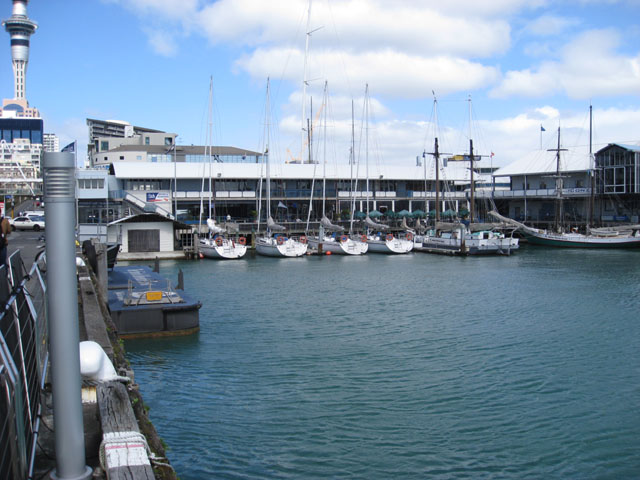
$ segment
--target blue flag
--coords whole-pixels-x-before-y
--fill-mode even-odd
[[[541,124],[540,129],[540,131],[543,132],[547,131],[546,130]]]
[[[66,146],[60,151],[63,152],[75,153],[76,149],[76,141],[74,141]]]

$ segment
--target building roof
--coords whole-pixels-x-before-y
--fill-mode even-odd
[[[596,152],[599,153],[609,148],[616,146],[625,149],[629,151],[638,152],[640,152],[640,145],[635,145],[616,143],[611,143]]]
[[[211,163],[211,168],[209,163],[175,163],[123,162],[113,162],[112,169],[117,179],[172,179],[176,177],[182,179],[206,178],[235,179],[255,179],[265,176],[265,165],[261,163]],[[424,180],[424,170],[422,166],[369,165],[369,177],[371,181],[379,179],[390,180]],[[272,179],[322,179],[323,171],[323,166],[318,164],[280,164],[270,164],[270,175]],[[467,162],[449,162],[448,166],[441,170],[440,179],[450,181],[469,181],[469,170]],[[326,164],[326,179],[352,179],[351,165],[332,165]],[[361,180],[365,180],[365,168],[353,166],[353,177]],[[435,180],[435,170],[432,164],[427,170],[427,180]],[[478,182],[489,181],[489,176],[476,174],[475,178]]]
[[[158,145],[144,145],[135,144],[131,145],[122,145],[102,153],[123,152],[145,152],[153,154],[166,154],[173,153],[174,149],[172,146]],[[212,155],[260,156],[262,153],[235,147],[223,146],[212,146],[211,151]],[[204,146],[189,146],[177,145],[175,149],[177,156],[190,155],[203,155],[208,154],[208,147]]]
[[[493,173],[494,177],[508,176],[529,175],[548,174],[555,173],[557,169],[557,161],[556,152],[544,150],[536,150],[513,162],[499,169]],[[573,172],[588,171],[591,166],[591,160],[588,152],[572,150],[560,152],[560,170],[563,172]]]

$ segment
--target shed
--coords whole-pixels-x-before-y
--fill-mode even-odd
[[[121,244],[121,253],[129,253],[133,254],[182,252],[178,239],[184,231],[191,231],[191,227],[181,222],[170,219],[155,213],[143,213],[122,218],[108,224],[108,242],[113,243],[117,242]]]

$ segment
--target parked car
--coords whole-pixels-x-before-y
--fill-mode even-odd
[[[45,220],[44,216],[31,215],[27,216],[23,216],[17,217],[10,221],[13,230],[30,230],[39,231],[45,229]]]

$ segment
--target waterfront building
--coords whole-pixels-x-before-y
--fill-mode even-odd
[[[43,148],[44,152],[59,152],[60,150],[59,138],[56,134],[48,133],[44,133],[43,138]]]
[[[90,165],[96,167],[107,167],[114,161],[147,161],[146,155],[142,153],[145,149],[154,147],[170,156],[176,140],[177,134],[164,132],[164,131],[135,126],[123,121],[87,119],[87,125],[89,129],[88,156]],[[121,152],[125,151],[132,152],[125,156]]]
[[[595,153],[595,173],[596,197],[594,203],[595,214],[604,222],[619,222],[629,221],[633,223],[639,223],[640,205],[640,145],[630,145],[615,143],[611,143]]]
[[[40,175],[40,164],[43,147],[43,121],[37,108],[29,106],[26,93],[26,74],[29,57],[30,37],[35,31],[38,25],[27,17],[27,0],[13,0],[12,17],[1,22],[10,36],[14,84],[14,98],[3,100],[0,112],[0,194],[10,198],[16,204],[27,198],[32,198],[41,194],[42,182]]]
[[[87,169],[78,171],[79,225],[81,232],[98,231],[98,226],[104,225],[100,233],[106,235],[106,225],[122,217],[142,212],[153,213],[194,225],[199,224],[201,208],[204,221],[209,216],[208,204],[211,197],[216,211],[211,213],[220,223],[230,218],[246,231],[256,230],[257,213],[261,208],[263,222],[265,218],[266,181],[263,163],[255,163],[256,153],[251,151],[252,162],[158,162],[151,169],[146,162],[113,162],[109,169]],[[370,201],[369,208],[381,211],[419,210],[428,211],[435,208],[435,172],[428,168],[425,186],[423,166],[370,166],[369,190],[366,189],[366,180],[360,174],[352,196],[351,165],[327,165],[325,194],[327,215],[337,221],[349,220],[353,202],[357,211],[367,212],[366,201]],[[311,220],[318,221],[322,202],[322,182],[317,177],[316,165],[311,164],[272,164],[271,169],[272,214],[279,222],[288,223],[292,229],[303,230],[309,212],[312,183],[314,197]],[[464,162],[450,162],[441,173],[441,211],[452,209],[456,211],[469,209],[469,172]],[[489,184],[489,177],[480,177],[481,182]],[[481,201],[488,199],[486,194]]]
[[[555,151],[535,151],[519,160],[499,169],[492,174],[495,181],[510,178],[510,187],[506,190],[496,191],[492,194],[496,205],[502,214],[514,219],[544,226],[555,222],[555,205],[559,197],[556,182],[563,181],[560,196],[563,200],[564,222],[576,225],[589,223],[602,224],[617,222],[627,222],[638,223],[640,211],[640,146],[612,143],[596,152],[592,160],[589,153],[563,152],[561,159],[560,178],[559,178]]]
[[[555,203],[558,196],[556,182],[562,179],[562,195],[564,199],[564,211],[571,222],[586,222],[588,214],[588,202],[591,192],[589,177],[590,159],[588,155],[566,152],[562,155],[561,166],[561,179],[557,178],[556,152],[537,150],[494,172],[493,176],[497,181],[506,178],[510,178],[510,189],[493,192],[494,201],[501,213],[515,220],[538,223],[549,223],[555,220]]]

